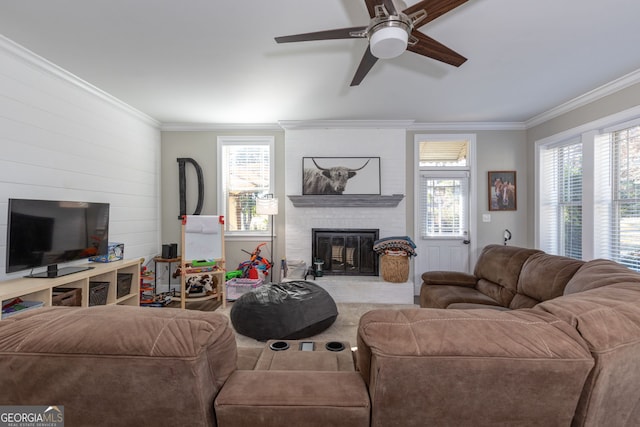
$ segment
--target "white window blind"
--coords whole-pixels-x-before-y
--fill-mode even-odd
[[[537,217],[537,246],[550,253],[579,257],[584,260],[603,258],[614,260],[640,272],[640,118],[636,108],[610,117],[608,123],[597,121],[580,127],[580,133],[571,139],[565,138],[560,139],[548,138],[537,143],[538,166]],[[572,244],[579,240],[583,241],[581,250],[573,249]],[[578,209],[578,193],[582,194]],[[581,233],[581,240],[576,237]]]
[[[634,126],[629,128],[612,132],[599,137],[596,146],[596,157],[601,159],[597,164],[596,169],[598,176],[596,183],[602,194],[597,210],[598,216],[596,235],[598,239],[597,246],[599,255],[615,260],[636,270],[640,270],[640,126]]]
[[[582,178],[583,174],[582,161],[582,144],[576,140],[571,140],[559,145],[542,149],[540,153],[540,220],[540,247],[546,252],[578,259],[582,259]]]
[[[272,149],[268,141],[249,141],[221,139],[220,159],[222,200],[226,219],[226,230],[232,232],[265,232],[269,229],[268,216],[256,214],[256,199],[270,192],[271,185]]]
[[[465,212],[468,182],[465,172],[456,176],[445,177],[422,174],[420,180],[421,202],[421,238],[446,237],[462,237],[467,236],[466,212]]]

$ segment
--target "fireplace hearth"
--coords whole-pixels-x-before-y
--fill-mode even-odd
[[[312,228],[312,254],[313,260],[323,260],[323,274],[339,276],[378,276],[378,256],[373,250],[374,241],[378,240],[379,229],[340,229]]]

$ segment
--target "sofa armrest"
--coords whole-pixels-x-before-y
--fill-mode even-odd
[[[478,279],[474,276],[468,273],[448,271],[430,271],[422,274],[423,285],[451,285],[469,287],[475,287]]]
[[[361,317],[358,333],[358,362],[360,371],[369,387],[372,409],[372,426],[392,425],[394,419],[404,419],[406,425],[467,425],[481,419],[485,425],[510,423],[514,425],[530,423],[534,419],[542,425],[570,425],[586,378],[594,363],[585,343],[570,325],[552,316],[527,310],[501,311],[486,309],[468,310],[408,309],[404,310],[373,310]]]

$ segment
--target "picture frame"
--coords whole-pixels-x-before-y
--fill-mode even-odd
[[[380,157],[302,157],[302,195],[381,195],[380,163]]]
[[[488,171],[488,201],[489,211],[513,211],[517,210],[517,198],[516,171]]]

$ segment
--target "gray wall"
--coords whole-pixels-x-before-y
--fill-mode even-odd
[[[223,213],[217,211],[217,137],[234,135],[251,136],[274,136],[275,142],[276,196],[282,200],[284,196],[284,131],[264,130],[252,130],[243,131],[162,131],[161,150],[161,165],[162,175],[161,179],[162,197],[161,209],[162,225],[162,243],[180,243],[181,237],[180,221],[178,220],[179,210],[178,158],[187,157],[193,158],[202,168],[204,177],[204,201],[202,215],[215,215]],[[250,252],[260,243],[271,240],[242,238],[237,240],[227,238],[225,242],[226,262],[227,270],[234,270],[239,263],[248,259],[248,255],[241,251],[244,249]],[[197,202],[197,181],[193,166],[189,165],[185,168],[187,172],[187,213],[193,213]],[[284,214],[274,217],[276,225],[275,232],[276,238],[274,242],[277,254],[284,254]],[[274,277],[279,277],[279,267],[277,266]]]
[[[508,228],[513,232],[513,239],[508,244],[522,246],[531,246],[526,234],[526,223],[530,221],[526,182],[527,176],[526,134],[525,130],[498,130],[494,131],[476,130],[442,132],[416,131],[407,132],[406,145],[407,154],[406,171],[407,188],[406,192],[407,228],[410,235],[414,229],[414,152],[413,143],[415,134],[441,133],[475,133],[477,137],[477,160],[476,175],[472,178],[477,180],[478,197],[476,247],[481,248],[490,243],[502,243],[503,229]],[[162,136],[162,243],[180,242],[178,175],[178,164],[176,159],[180,157],[193,157],[202,168],[205,181],[205,196],[203,214],[217,214],[217,194],[216,149],[217,135],[274,135],[276,144],[276,195],[283,201],[285,196],[284,191],[284,131],[250,129],[246,131],[163,131]],[[491,170],[517,170],[518,211],[502,212],[491,212],[492,222],[482,223],[482,213],[488,213],[487,174]],[[250,251],[263,240],[238,240],[226,239],[227,268],[232,269],[248,257],[241,249]],[[192,167],[187,167],[188,176],[187,195],[187,211],[192,212],[195,207],[197,196],[196,178]],[[284,203],[280,205],[282,214],[276,217],[276,245],[278,254],[284,254],[285,247],[284,222]],[[279,272],[276,268],[276,278]]]

